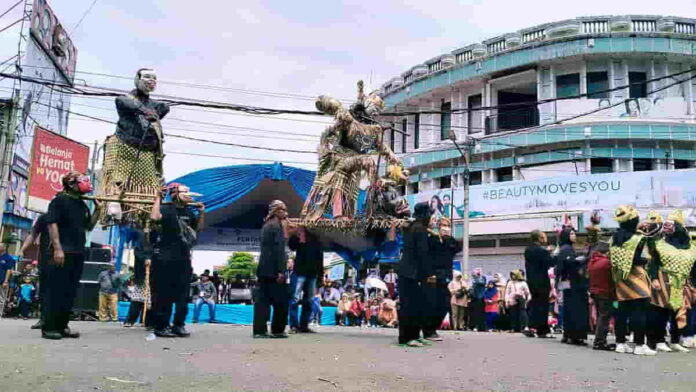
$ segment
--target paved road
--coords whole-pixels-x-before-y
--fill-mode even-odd
[[[125,329],[115,324],[76,322],[71,324],[84,334],[79,340],[48,341],[40,339],[38,331],[29,331],[30,321],[0,320],[0,390],[5,391],[240,391],[441,391],[696,391],[696,352],[688,354],[663,354],[651,358],[592,351],[586,348],[563,345],[556,341],[533,339],[511,334],[445,333],[445,342],[425,348],[406,348],[395,346],[395,330],[335,327],[322,327],[318,335],[295,335],[287,340],[252,340],[249,327],[222,325],[198,325],[191,328],[195,335],[188,339],[160,339],[146,341],[146,332],[141,328]]]

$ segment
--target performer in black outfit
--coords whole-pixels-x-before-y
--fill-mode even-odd
[[[451,223],[449,219],[443,217],[438,220],[438,233],[431,232],[429,236],[429,254],[432,261],[432,275],[428,283],[427,279],[424,286],[425,302],[425,324],[423,330],[424,338],[431,341],[442,341],[442,337],[437,334],[437,330],[450,309],[451,296],[448,287],[452,280],[453,262],[455,255],[461,251],[462,247],[460,243],[451,236]]]
[[[525,269],[528,283],[531,295],[531,299],[528,306],[528,310],[530,319],[530,327],[536,331],[536,335],[540,338],[553,337],[549,335],[550,331],[548,324],[549,301],[551,290],[550,278],[547,271],[556,264],[547,247],[547,238],[545,233],[539,230],[535,230],[530,233],[530,238],[533,244],[525,249]],[[534,337],[534,333],[525,330],[524,334],[528,337]]]
[[[191,250],[196,240],[196,233],[202,230],[204,226],[205,206],[201,203],[197,203],[198,218],[187,205],[192,201],[188,187],[181,184],[173,183],[166,187],[166,192],[171,196],[172,204],[162,205],[161,195],[158,195],[152,210],[151,219],[160,224],[152,238],[154,244],[151,283],[153,294],[153,302],[155,335],[162,337],[187,337],[191,334],[185,329],[185,321],[188,310],[188,300],[192,273]],[[176,307],[172,328],[169,324],[173,303]]]
[[[69,319],[84,263],[84,253],[86,238],[86,232],[92,230],[96,223],[101,206],[100,202],[95,202],[95,213],[91,214],[87,206],[80,196],[92,190],[89,178],[76,171],[71,171],[62,178],[63,191],[56,195],[49,205],[45,220],[47,224],[52,248],[52,257],[46,268],[45,313],[42,329],[42,337],[47,339],[78,338],[80,334],[71,330],[68,326]]]
[[[287,207],[282,201],[276,200],[269,205],[269,211],[261,231],[261,252],[257,269],[258,285],[256,289],[256,299],[254,305],[253,338],[286,338],[289,336],[284,332],[288,319],[289,293],[286,273],[288,260],[285,248],[288,236],[287,219]],[[270,316],[271,305],[273,308],[273,318],[271,324],[271,333],[269,336],[266,324]]]
[[[399,317],[399,335],[398,342],[412,347],[420,347],[424,345],[419,341],[424,324],[424,295],[423,286],[427,280],[433,281],[428,242],[428,226],[431,215],[429,203],[418,203],[414,208],[414,222],[404,230],[403,239],[403,251],[399,269],[399,290],[400,300]]]

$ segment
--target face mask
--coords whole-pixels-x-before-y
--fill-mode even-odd
[[[93,190],[90,178],[87,176],[80,176],[77,180],[76,187],[80,194],[86,194],[92,191]]]
[[[149,70],[145,70],[140,72],[140,77],[136,79],[136,87],[142,94],[148,95],[155,90],[157,83],[157,79],[156,75],[153,71]]]

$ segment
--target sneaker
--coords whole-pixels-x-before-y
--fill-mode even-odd
[[[655,356],[657,353],[657,351],[652,350],[646,345],[640,345],[642,346],[637,346],[634,350],[634,355],[645,356]]]
[[[611,344],[605,344],[607,343],[603,344],[597,344],[593,345],[593,350],[606,351],[615,351],[617,347]]]
[[[184,326],[176,326],[171,329],[171,332],[176,336],[185,338],[191,336],[190,332],[188,332]]]
[[[38,321],[29,328],[32,329],[41,329],[43,325],[43,321],[41,320]]]
[[[128,328],[130,328],[134,326],[132,325],[134,324],[130,323],[127,322],[123,324],[123,327]]]
[[[535,335],[532,331],[528,330],[525,330],[521,333],[525,336],[531,338],[535,337]],[[540,339],[542,336],[545,337],[547,336],[545,335],[539,335]]]
[[[270,336],[270,338],[275,339],[284,339],[289,337],[289,335],[287,333],[283,332],[279,333],[272,333]]]
[[[670,344],[669,348],[671,348],[670,352],[671,351],[674,351],[682,353],[688,353],[691,351],[679,344]]]
[[[258,334],[254,334],[253,337],[255,339],[269,339],[270,337],[271,336],[266,333],[262,333]]]
[[[616,345],[615,352],[617,353],[621,353],[630,354],[634,352],[633,348],[632,348],[628,345],[624,343],[620,343]]]
[[[655,350],[659,352],[671,352],[673,351],[667,344],[663,342],[664,343],[658,343],[656,346]]]
[[[683,347],[688,348],[692,348],[696,347],[695,342],[693,337],[685,337],[687,338],[682,338],[681,345]]]

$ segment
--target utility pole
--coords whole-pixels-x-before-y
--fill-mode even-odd
[[[462,270],[463,274],[469,274],[469,237],[470,233],[469,226],[470,221],[469,217],[470,207],[469,203],[470,197],[470,189],[469,185],[470,181],[470,153],[473,140],[466,136],[465,143],[465,149],[463,150],[456,139],[456,134],[453,130],[449,130],[449,137],[461,155],[464,159],[463,183],[463,202],[464,206],[463,227],[463,243],[462,250],[463,254],[462,261]]]

